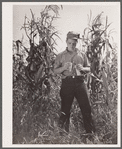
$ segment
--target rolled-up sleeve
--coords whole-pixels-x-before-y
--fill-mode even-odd
[[[90,67],[90,64],[88,59],[85,53],[84,56],[84,67]]]
[[[60,53],[58,56],[57,54],[54,65],[54,69],[61,67],[61,58]]]

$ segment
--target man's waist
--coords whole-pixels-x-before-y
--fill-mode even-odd
[[[67,79],[70,78],[68,79],[72,78],[70,79],[80,78],[84,79],[85,76],[83,75],[78,76],[74,75],[70,75],[72,76],[63,76],[62,79]]]

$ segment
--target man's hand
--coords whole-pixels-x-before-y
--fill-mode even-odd
[[[71,71],[72,69],[72,63],[70,62],[65,63],[62,67],[56,68],[54,68],[54,73],[56,74],[60,74],[64,71],[66,70]]]
[[[70,62],[68,62],[64,64],[63,69],[64,70],[66,70],[71,71],[72,67],[72,63]]]
[[[84,67],[80,64],[77,64],[76,67],[79,71],[84,71]]]

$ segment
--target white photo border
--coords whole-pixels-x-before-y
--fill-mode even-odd
[[[10,147],[17,148],[15,147],[22,148],[42,148],[40,147],[46,148],[50,147],[52,148],[69,147],[67,148],[84,147],[95,147],[93,148],[100,147],[120,147],[121,143],[121,123],[120,125],[121,117],[121,103],[120,99],[121,89],[120,82],[121,84],[121,78],[120,74],[121,70],[120,65],[120,54],[121,56],[120,49],[120,43],[119,41],[118,61],[118,144],[116,145],[112,144],[108,145],[104,144],[98,145],[85,145],[46,145],[38,144],[40,145],[34,144],[33,145],[27,144],[22,144],[20,145],[16,144],[12,144],[12,97],[12,81],[13,77],[12,72],[12,50],[13,30],[13,5],[48,5],[50,4],[65,5],[105,5],[109,4],[110,5],[114,5],[116,4],[120,10],[120,2],[93,2],[95,3],[87,2],[2,2],[2,147]],[[120,22],[118,22],[118,26],[120,29]],[[121,41],[120,39],[120,35],[118,40]]]

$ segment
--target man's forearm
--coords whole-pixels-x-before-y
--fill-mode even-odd
[[[83,67],[83,71],[87,73],[90,72],[90,67]]]
[[[60,68],[54,68],[54,73],[57,74],[61,74],[64,70],[64,68],[62,67],[58,67]]]

